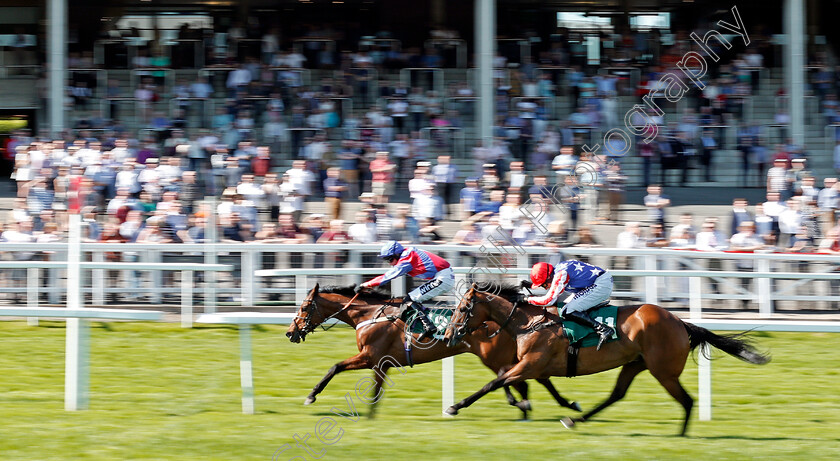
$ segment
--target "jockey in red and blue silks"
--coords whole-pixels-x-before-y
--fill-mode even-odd
[[[575,294],[573,299],[563,307],[561,314],[565,318],[593,329],[600,335],[599,343],[596,350],[600,350],[602,344],[615,333],[613,328],[601,322],[597,322],[590,316],[589,309],[604,303],[610,298],[613,288],[613,282],[612,275],[602,268],[576,260],[562,261],[555,266],[542,262],[535,264],[532,269],[530,276],[532,290],[541,287],[546,289],[547,293],[542,296],[530,296],[525,300],[530,304],[538,306],[545,306],[556,305],[560,300],[560,296],[564,291]]]
[[[424,330],[419,340],[432,336],[438,331],[428,317],[422,303],[436,296],[446,294],[454,288],[455,282],[454,274],[447,261],[434,253],[412,247],[404,248],[398,241],[389,241],[384,244],[380,251],[378,257],[387,260],[392,267],[386,273],[361,284],[357,289],[370,288],[385,284],[398,277],[405,275],[416,277],[428,281],[410,292],[404,299],[401,316],[404,320],[409,309],[413,309],[417,311]]]

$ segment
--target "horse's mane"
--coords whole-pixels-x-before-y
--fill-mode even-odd
[[[476,284],[478,291],[489,293],[506,299],[511,302],[514,302],[520,294],[520,288],[515,285],[496,283],[498,282],[480,282]]]
[[[356,296],[354,291],[355,285],[350,285],[348,286],[331,286],[321,287],[319,290],[320,293],[337,294],[349,297]],[[359,296],[366,299],[371,299],[383,302],[395,299],[389,292],[382,291],[381,289],[375,289],[373,290],[367,290],[361,293]]]

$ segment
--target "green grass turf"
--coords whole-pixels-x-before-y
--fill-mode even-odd
[[[293,435],[311,433],[310,445],[326,459],[571,459],[836,459],[840,457],[840,336],[829,334],[754,334],[762,347],[772,351],[774,361],[763,367],[748,365],[727,356],[713,362],[713,422],[697,422],[696,409],[686,438],[676,437],[683,409],[645,372],[636,379],[626,398],[587,423],[568,431],[557,421],[571,411],[557,407],[542,387],[532,382],[533,421],[518,423],[519,411],[507,405],[500,390],[492,393],[453,419],[441,418],[439,362],[389,374],[395,382],[381,402],[376,420],[335,418],[343,431],[341,439],[328,447],[315,440],[313,427],[335,407],[346,408],[345,396],[369,371],[348,372],[337,376],[313,406],[303,407],[303,399],[332,364],[357,352],[352,329],[341,327],[312,336],[299,346],[288,342],[281,327],[258,328],[253,336],[257,415],[241,415],[237,330],[226,327],[200,327],[188,331],[171,324],[122,323],[92,324],[91,409],[78,412],[63,411],[64,322],[43,322],[36,328],[21,322],[0,322],[0,460],[160,459],[185,460],[268,460],[286,442],[293,446],[276,459],[315,459],[294,446]],[[563,395],[581,402],[587,410],[607,396],[617,375],[615,370],[595,376],[553,379]],[[456,398],[463,398],[490,380],[493,375],[470,354],[456,357]],[[697,398],[696,363],[690,358],[681,382]],[[358,411],[367,413],[369,407],[354,397]]]

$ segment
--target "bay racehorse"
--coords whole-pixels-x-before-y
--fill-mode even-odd
[[[679,379],[690,352],[702,344],[711,345],[743,361],[754,364],[764,364],[770,361],[769,355],[759,352],[741,335],[718,335],[702,328],[683,321],[658,305],[643,304],[636,306],[619,307],[615,324],[620,339],[605,344],[599,352],[593,347],[580,348],[577,364],[577,375],[593,374],[622,366],[617,382],[610,396],[598,406],[576,419],[564,418],[562,423],[568,427],[592,418],[596,414],[624,397],[635,376],[647,369],[669,394],[683,406],[685,413],[681,434],[685,436],[694,400],[680,384]],[[516,340],[518,361],[513,367],[486,385],[482,389],[446,410],[447,414],[454,415],[486,394],[502,386],[511,385],[523,380],[567,375],[569,341],[557,327],[541,328],[536,326],[549,319],[559,323],[559,317],[541,308],[522,302],[511,303],[506,297],[496,295],[499,289],[491,289],[492,293],[479,291],[474,283],[461,300],[445,332],[444,340],[449,346],[458,347],[461,339],[482,326],[483,322],[491,321],[500,325]]]
[[[380,291],[361,292],[357,298],[352,287],[333,287],[321,289],[317,283],[302,303],[286,335],[293,343],[298,343],[329,319],[334,318],[355,328],[359,353],[334,365],[313,389],[305,401],[305,405],[312,404],[334,376],[343,371],[362,369],[373,369],[375,383],[371,395],[378,396],[389,368],[409,366],[404,347],[405,322],[395,318],[403,298],[393,298]],[[434,340],[417,343],[412,352],[412,362],[417,364],[431,362],[466,352],[470,352],[478,356],[482,363],[498,375],[511,367],[515,362],[516,348],[512,337],[505,333],[494,335],[489,334],[488,329],[478,329],[465,337],[458,346],[448,347],[441,341]],[[512,385],[522,396],[523,400],[518,403],[505,385],[505,391],[509,403],[521,409],[525,419],[530,408],[527,385],[524,381]],[[559,394],[548,378],[536,380],[544,385],[561,406],[580,411],[580,407],[576,402],[570,403]],[[371,407],[370,417],[375,413],[376,399]]]

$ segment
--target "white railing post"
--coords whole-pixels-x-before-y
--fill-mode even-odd
[[[645,303],[654,304],[658,304],[658,288],[657,277],[655,276],[645,276]],[[657,270],[657,259],[656,255],[645,255],[643,258],[645,271],[653,271]]]
[[[39,303],[40,268],[27,268],[27,308],[37,308]],[[27,320],[27,324],[31,326],[38,326],[38,317],[29,317]]]
[[[152,271],[151,278],[152,287],[156,288],[150,292],[150,303],[157,304],[161,303],[162,298],[160,288],[164,288],[163,279],[163,271],[157,270]],[[161,252],[156,250],[149,250],[143,253],[146,255],[146,262],[155,263],[161,262]]]
[[[442,373],[441,377],[442,381],[442,410],[446,416],[445,412],[450,406],[454,405],[455,369],[455,357],[453,356],[442,359]]]
[[[763,318],[769,318],[772,314],[772,300],[771,279],[767,277],[761,277],[756,281],[758,286],[759,316]],[[770,259],[759,259],[755,267],[757,272],[770,272]]]
[[[65,409],[71,411],[79,410],[87,408],[88,398],[89,321],[84,319],[76,318],[67,319],[66,332],[65,378]],[[78,309],[83,307],[81,289],[80,265],[81,253],[81,216],[77,214],[70,214],[69,221],[67,295],[67,309]]]
[[[698,388],[700,400],[699,411],[699,420],[704,421],[710,421],[712,417],[711,412],[712,393],[711,372],[711,363],[708,357],[710,350],[708,344],[703,344],[698,354]]]
[[[193,271],[189,270],[181,271],[181,326],[184,328],[192,328],[193,316]]]
[[[105,305],[104,286],[105,288],[105,270],[101,269],[92,269],[92,283],[93,287],[92,300],[92,304],[100,306]],[[100,251],[92,251],[92,260],[95,262],[105,262],[104,252]]]
[[[699,277],[689,277],[689,294],[690,316],[691,319],[700,319],[702,316],[702,279]]]
[[[360,250],[350,250],[349,258],[351,267],[362,267],[362,261],[361,254]],[[362,283],[362,275],[351,275],[350,278],[352,284],[358,284]]]
[[[47,275],[48,283],[47,282],[48,297],[50,304],[60,304],[60,295],[63,290],[60,284],[60,272],[63,269],[55,268],[50,268]],[[57,261],[68,261],[68,254],[66,250],[64,251],[58,251],[54,254]]]
[[[295,301],[297,306],[301,306],[307,295],[307,291],[308,277],[305,275],[295,275]]]
[[[204,264],[216,264],[218,259],[215,244],[217,235],[216,218],[216,202],[215,197],[211,197],[205,201],[208,210],[208,214],[205,232],[205,237]],[[214,313],[216,305],[216,283],[217,277],[216,272],[210,271],[204,272],[204,281],[205,285],[204,294],[204,313]],[[207,180],[214,180],[210,178]]]
[[[243,251],[240,253],[241,257],[241,305],[244,307],[253,306],[255,302],[255,287],[254,276],[255,268],[254,253],[251,251]]]
[[[390,282],[391,286],[391,295],[394,297],[400,297],[407,296],[406,289],[406,277],[400,277],[395,279]]]
[[[244,414],[254,414],[255,406],[253,376],[253,366],[251,348],[251,326],[247,324],[243,324],[239,326],[241,356],[240,367],[242,394],[242,410]]]

